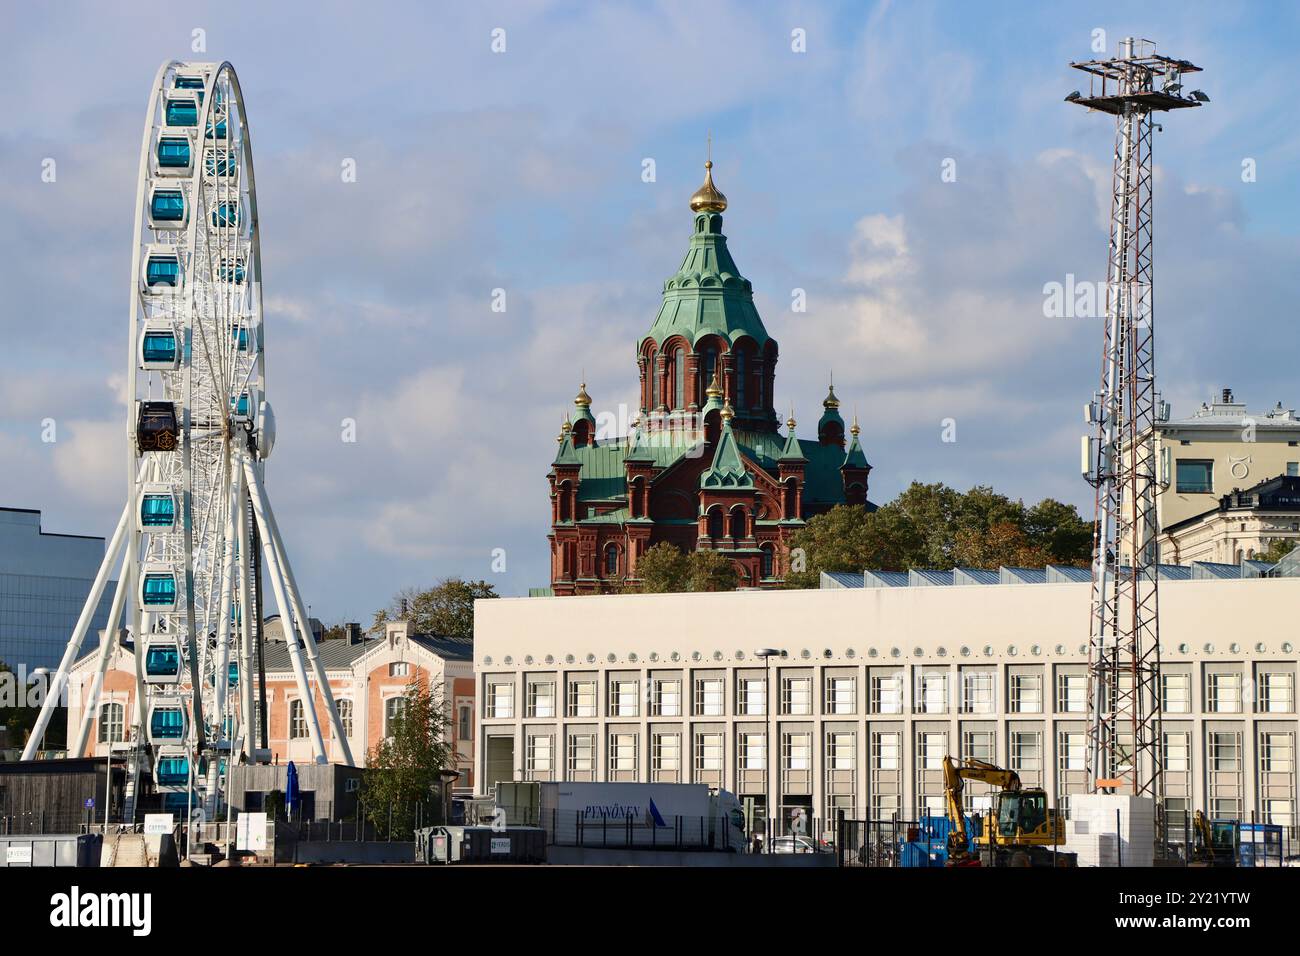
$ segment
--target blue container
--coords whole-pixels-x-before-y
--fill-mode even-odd
[[[158,739],[182,739],[185,731],[185,716],[183,710],[178,708],[155,708],[150,722],[151,737]]]
[[[171,574],[150,573],[145,575],[143,586],[143,603],[147,606],[166,606],[175,605],[177,588],[175,575]]]
[[[185,203],[183,193],[179,190],[155,190],[151,200],[150,213],[153,220],[164,222],[183,222],[185,215]]]
[[[187,757],[181,756],[166,756],[159,759],[156,771],[156,779],[159,786],[185,786],[189,780],[189,762]]]
[[[177,343],[175,333],[165,330],[149,330],[144,333],[142,349],[142,358],[146,363],[175,364],[177,357]]]
[[[141,506],[141,524],[145,527],[172,527],[175,523],[175,500],[170,494],[145,494]]]

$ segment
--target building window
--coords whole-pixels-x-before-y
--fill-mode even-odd
[[[391,662],[389,666],[389,677],[405,677],[409,676],[409,662],[401,661]]]
[[[715,375],[717,353],[714,348],[709,348],[704,351],[703,374],[701,381],[703,389],[706,390],[713,380]],[[701,403],[703,400],[703,396],[701,396]]]
[[[943,713],[947,712],[947,682],[948,676],[947,672],[931,671],[922,673],[919,678],[920,688],[917,703],[917,712],[933,714]]]
[[[613,544],[609,544],[605,551],[605,573],[607,577],[613,577],[618,575],[618,561],[619,555],[617,546]]]
[[[1260,745],[1260,771],[1267,773],[1283,773],[1290,774],[1293,769],[1292,739],[1290,734],[1275,732],[1266,732],[1261,734]]]
[[[786,715],[811,715],[812,711],[811,678],[805,677],[785,677],[782,681],[782,713]]]
[[[1190,690],[1191,678],[1189,674],[1165,673],[1161,675],[1162,687],[1162,709],[1165,713],[1178,714],[1185,714],[1190,713]]]
[[[969,730],[962,733],[962,751],[965,758],[992,764],[996,764],[995,753],[995,733],[991,731],[973,731]]]
[[[348,738],[352,737],[353,733],[353,702],[348,699],[337,700],[338,715],[344,736]]]
[[[900,733],[876,733],[872,757],[874,770],[898,770],[900,766]]]
[[[804,733],[784,734],[783,745],[783,762],[785,770],[794,771],[805,771],[811,769],[811,762],[812,740],[811,734]]]
[[[597,713],[597,685],[595,680],[587,680],[573,680],[569,681],[568,698],[568,716],[573,717],[588,718],[595,717]]]
[[[766,579],[774,577],[774,551],[772,547],[768,545],[764,545],[761,549],[761,576]]]
[[[1176,492],[1181,493],[1208,493],[1213,491],[1213,460],[1178,459],[1176,466]]]
[[[526,768],[529,774],[540,773],[548,773],[552,770],[553,750],[553,738],[549,735],[529,735],[528,740],[526,759]]]
[[[901,714],[903,710],[902,690],[903,686],[903,679],[901,673],[883,675],[871,675],[871,695],[870,708],[872,714]]]
[[[568,767],[570,773],[579,772],[590,772],[594,770],[595,760],[596,739],[594,734],[569,734]]]
[[[737,695],[737,714],[748,716],[758,716],[766,714],[766,681],[762,678],[738,678]]]
[[[1293,675],[1288,672],[1275,672],[1264,672],[1259,675],[1259,688],[1258,711],[1269,713],[1291,713],[1294,708]]]
[[[611,772],[628,772],[635,773],[637,769],[637,738],[635,734],[616,733],[609,736],[609,768]]]
[[[695,682],[695,713],[699,716],[722,716],[724,709],[724,682],[722,678],[698,678]]]
[[[1290,477],[1295,477],[1300,476],[1300,462],[1292,461],[1288,461],[1286,464],[1286,475]]]
[[[856,765],[856,743],[854,734],[847,732],[834,732],[829,735],[827,752],[829,769],[833,771],[840,770],[854,770]]]
[[[1284,799],[1264,799],[1263,805],[1264,822],[1289,828],[1292,824],[1292,801]]]
[[[745,355],[744,351],[738,351],[735,356],[736,401],[735,407],[743,411],[746,407],[746,366]]]
[[[385,701],[384,714],[384,737],[392,737],[393,723],[406,712],[407,699],[402,696],[392,696]]]
[[[943,760],[947,751],[946,734],[942,732],[923,732],[918,735],[919,745],[918,763],[923,770],[940,770],[943,766]]]
[[[1210,758],[1210,766],[1213,771],[1236,771],[1238,767],[1238,743],[1236,733],[1213,733],[1209,734]]]
[[[472,708],[468,706],[462,706],[458,708],[458,737],[462,740],[471,740],[473,736],[472,731]]]
[[[609,716],[616,717],[633,717],[638,715],[639,707],[638,681],[625,679],[610,680],[609,691]]]
[[[1164,770],[1168,772],[1186,772],[1189,768],[1189,734],[1180,732],[1163,732],[1163,748]]]
[[[677,679],[654,679],[652,686],[652,715],[657,716],[665,716],[678,717],[682,715],[681,692],[681,681]]]
[[[674,407],[678,409],[684,408],[686,404],[685,399],[685,351],[679,347],[676,351],[674,357],[674,375],[675,397]]]
[[[680,767],[680,754],[681,740],[679,734],[671,733],[655,733],[652,739],[652,769],[656,771],[678,771]]]
[[[1021,772],[1035,772],[1041,770],[1042,766],[1041,741],[1041,733],[1032,731],[1012,731],[1009,738],[1010,760],[1011,769]]]
[[[843,715],[855,714],[856,710],[856,678],[849,676],[831,676],[826,679],[825,698],[826,714]]]
[[[305,739],[308,735],[304,704],[301,699],[292,699],[290,703],[290,739]]]
[[[1207,711],[1214,713],[1241,713],[1241,673],[1212,673],[1207,676]]]
[[[1060,771],[1080,771],[1085,769],[1086,734],[1082,732],[1061,732],[1059,736],[1060,748],[1058,762]]]
[[[721,771],[723,767],[723,735],[719,733],[697,733],[695,740],[695,768],[697,772],[706,772]]]
[[[1065,713],[1086,713],[1087,674],[1072,674],[1060,673],[1058,677],[1057,711]]]
[[[98,743],[113,743],[125,741],[124,711],[124,705],[120,703],[108,702],[101,705],[98,726]]]
[[[1188,834],[1190,819],[1188,812],[1189,800],[1185,797],[1166,797],[1165,802],[1165,808],[1166,830],[1171,842],[1184,843]]]
[[[555,714],[555,685],[552,681],[530,683],[528,687],[527,716],[539,718],[553,718]]]
[[[762,770],[766,768],[766,738],[764,733],[742,733],[739,740],[740,746],[740,770]]]
[[[1042,674],[1011,674],[1010,683],[1009,710],[1013,713],[1042,713]]]
[[[487,716],[494,718],[513,718],[513,695],[514,687],[513,682],[490,682],[488,686],[487,703]]]
[[[652,382],[652,393],[651,410],[657,410],[661,404],[661,377],[658,366],[658,357],[652,352],[649,356],[648,374],[650,375]]]
[[[989,671],[962,670],[962,712],[968,714],[988,714],[994,712],[994,674]]]

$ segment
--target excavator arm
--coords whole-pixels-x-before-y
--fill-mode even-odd
[[[984,782],[1005,791],[1018,792],[1022,786],[1017,772],[1000,768],[982,761],[970,759],[959,761],[945,755],[943,766],[947,812],[951,826],[948,841],[950,857],[964,855],[970,839],[962,804],[965,779]]]

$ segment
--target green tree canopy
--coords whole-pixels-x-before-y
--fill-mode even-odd
[[[1269,563],[1276,563],[1289,554],[1300,544],[1300,540],[1289,538],[1273,540],[1268,548],[1256,556],[1256,560]]]
[[[408,685],[401,707],[388,724],[389,735],[371,748],[361,794],[366,814],[379,830],[394,839],[411,839],[417,818],[417,804],[425,807],[418,817],[433,822],[430,814],[440,808],[441,771],[455,769],[455,754],[446,732],[449,722],[440,691],[433,689],[424,680],[415,680]]]
[[[872,513],[860,505],[841,505],[811,519],[792,539],[792,571],[787,576],[788,587],[818,587],[821,572],[856,572],[867,570],[949,569],[958,566],[993,569],[999,566],[1039,566],[1050,563],[1085,566],[1091,561],[1092,525],[1081,518],[1076,508],[1048,498],[1031,508],[986,486],[976,486],[964,494],[941,483],[926,484],[915,482],[895,498]]]
[[[475,599],[498,598],[493,585],[481,580],[470,582],[449,576],[428,589],[406,588],[396,593],[388,607],[376,612],[371,628],[372,633],[382,629],[385,623],[391,620],[408,620],[416,633],[468,638],[473,636],[473,607]]]
[[[722,553],[706,549],[685,553],[669,542],[660,542],[649,549],[637,561],[638,584],[629,584],[623,590],[651,593],[727,591],[736,589],[740,581],[738,569],[733,561]]]

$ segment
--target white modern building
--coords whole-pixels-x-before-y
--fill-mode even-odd
[[[506,599],[477,602],[474,653],[480,720],[475,746],[475,776],[483,793],[500,780],[617,780],[695,782],[734,790],[754,817],[802,810],[822,821],[842,809],[850,819],[909,819],[944,812],[941,762],[946,753],[1008,765],[1067,811],[1071,794],[1084,792],[1089,582],[1078,569],[1003,569],[999,572],[913,572],[909,575],[851,575],[820,590]],[[1171,833],[1181,833],[1188,813],[1201,808],[1211,815],[1295,826],[1296,699],[1298,578],[1243,578],[1240,570],[1209,566],[1164,570],[1161,592],[1163,727],[1165,782]],[[967,787],[971,810],[987,804],[987,789]]]

